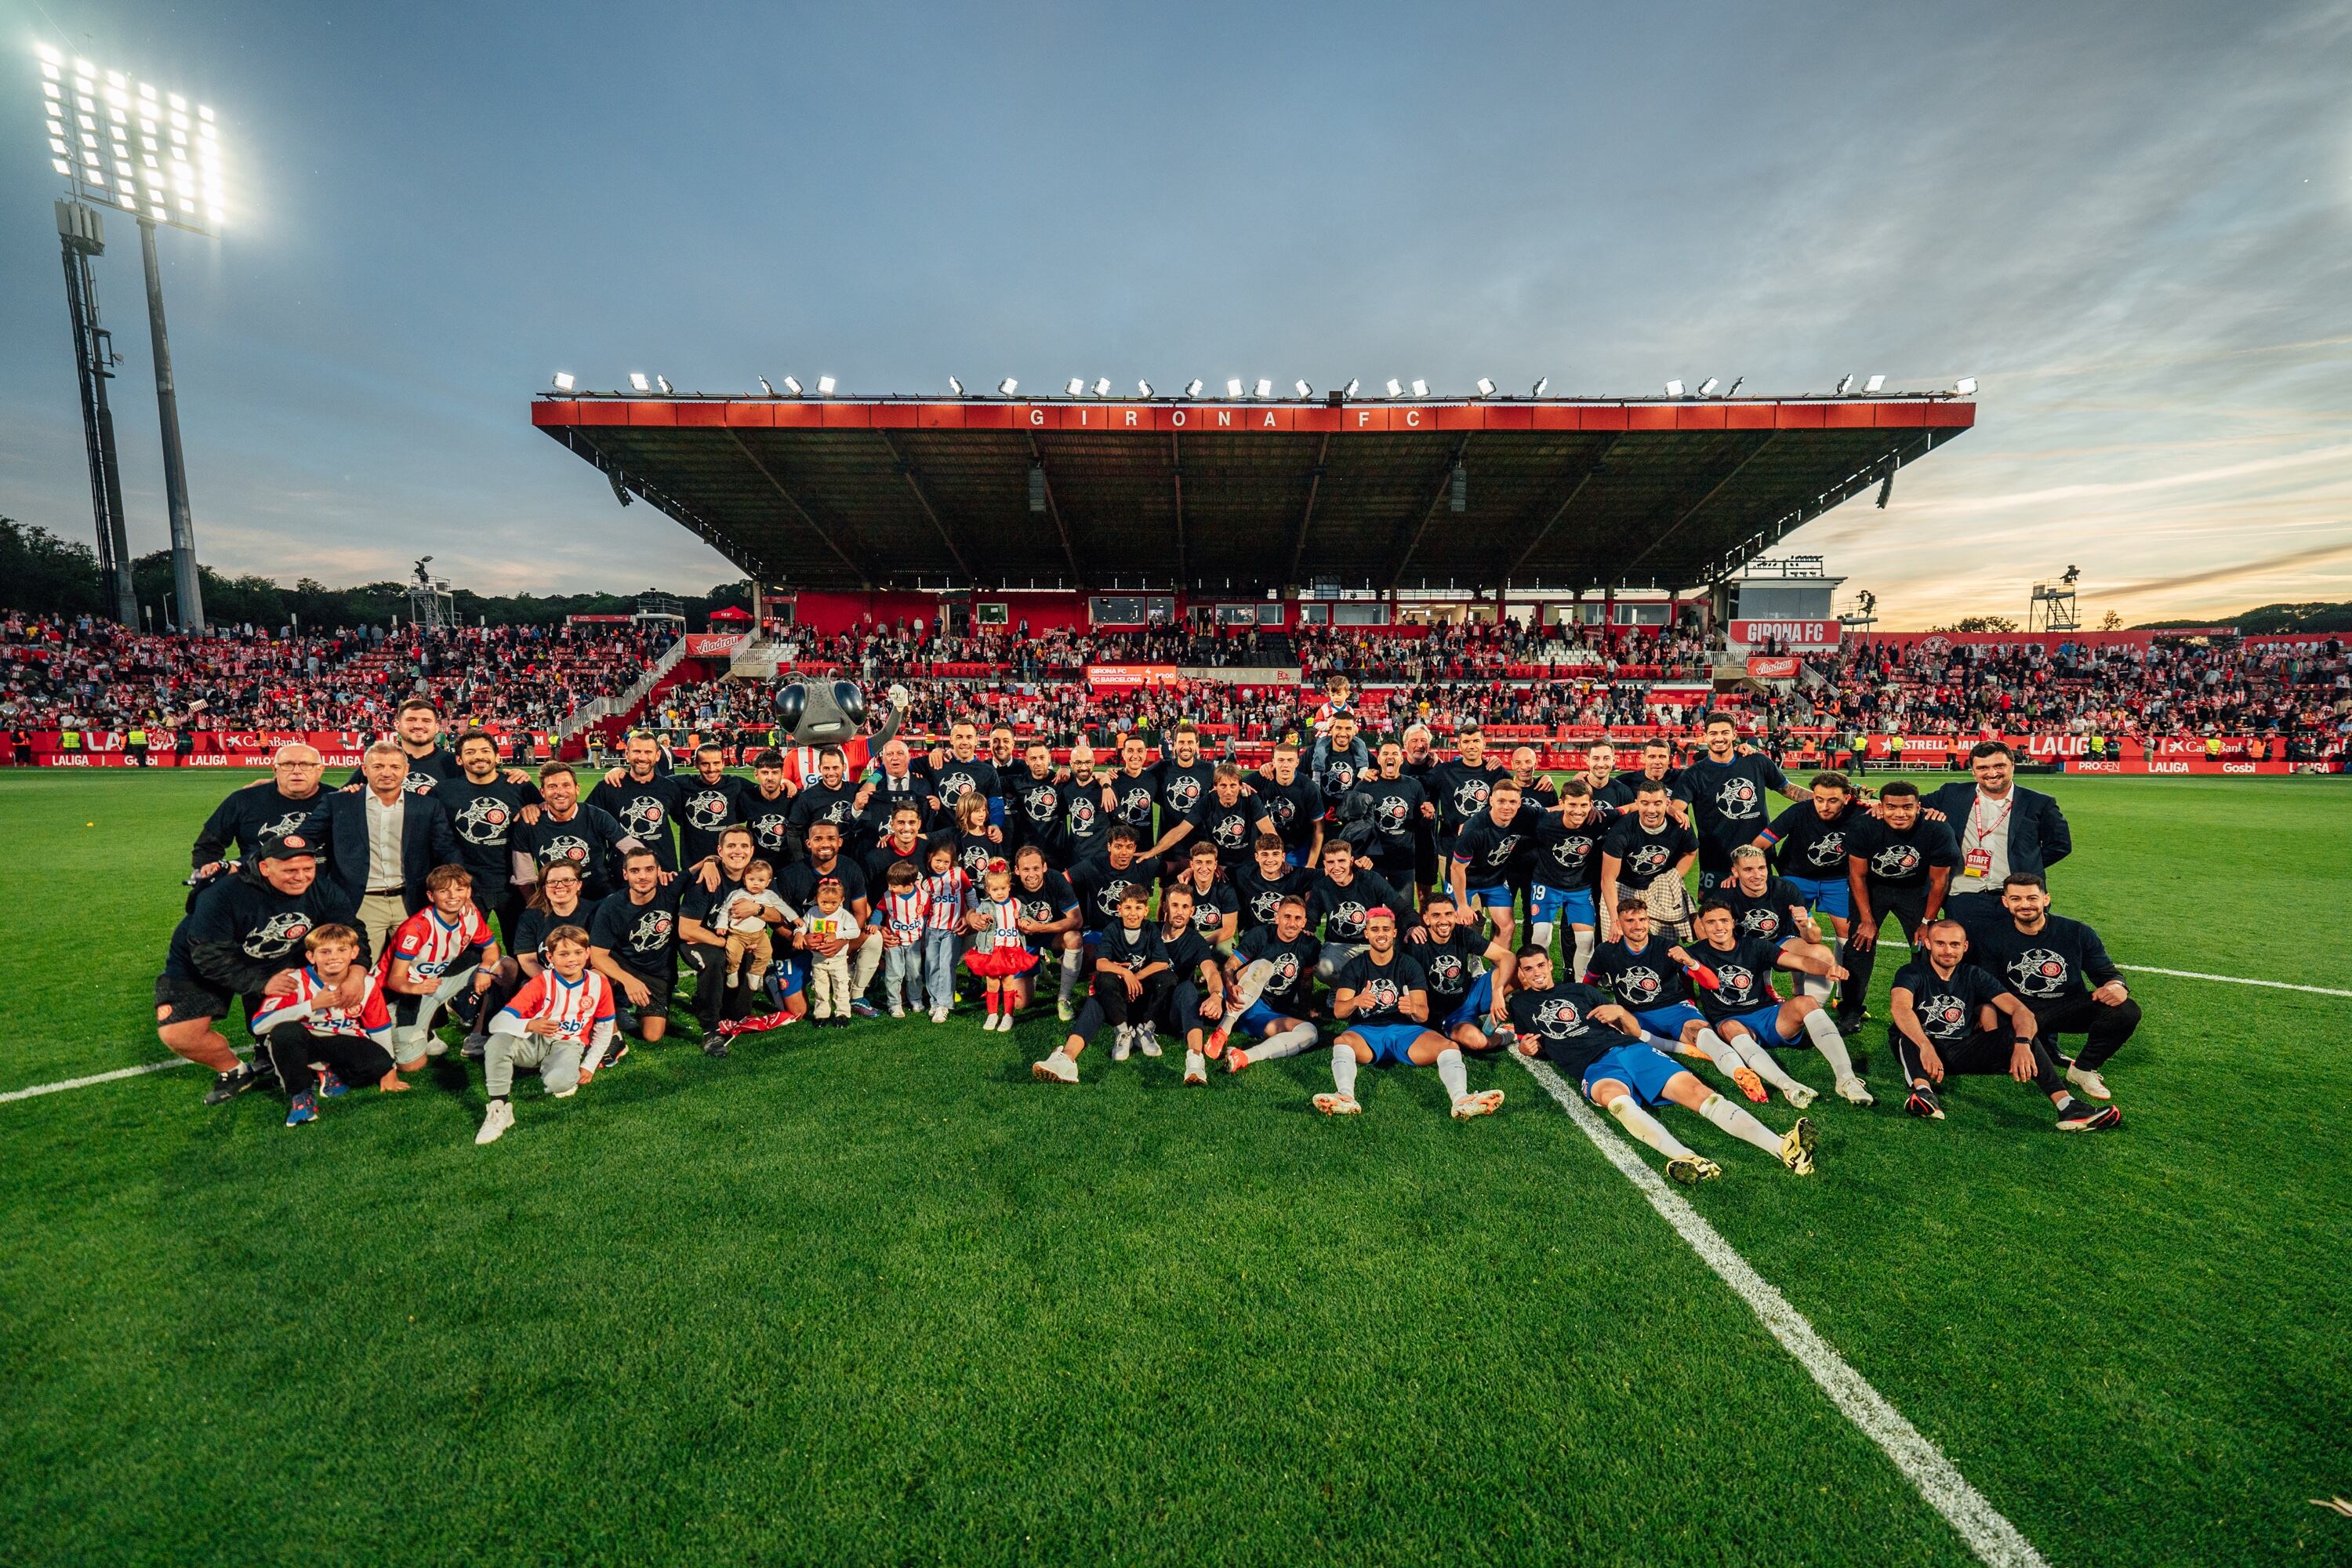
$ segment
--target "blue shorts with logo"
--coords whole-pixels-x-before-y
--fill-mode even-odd
[[[1476,1023],[1491,1012],[1493,976],[1490,972],[1477,976],[1461,1003],[1446,1015],[1438,1026],[1439,1032],[1447,1034],[1464,1023]]]
[[[1652,1034],[1670,1042],[1678,1041],[1685,1025],[1693,1021],[1705,1024],[1705,1017],[1695,1005],[1684,1001],[1668,1006],[1633,1013],[1636,1021]]]
[[[1515,894],[1513,889],[1505,883],[1484,887],[1473,887],[1465,889],[1465,895],[1469,905],[1473,908],[1498,909],[1507,914],[1515,909]]]
[[[1842,919],[1850,917],[1852,910],[1849,883],[1843,879],[1819,879],[1790,876],[1784,879],[1805,897],[1808,907],[1819,913]]]
[[[1361,1038],[1372,1052],[1374,1065],[1393,1066],[1410,1065],[1409,1049],[1412,1044],[1426,1031],[1423,1025],[1409,1022],[1381,1025],[1350,1025],[1348,1030]]]
[[[1744,1013],[1730,1015],[1726,1022],[1737,1022],[1744,1026],[1755,1038],[1768,1047],[1794,1045],[1804,1038],[1804,1032],[1801,1023],[1794,1036],[1783,1036],[1779,1020],[1781,1004],[1776,1002]]]
[[[781,959],[772,965],[765,981],[768,991],[779,1004],[803,990],[807,977],[806,959],[801,955]]]
[[[1665,1088],[1672,1079],[1685,1069],[1650,1046],[1636,1042],[1611,1049],[1588,1067],[1581,1081],[1589,1099],[1591,1085],[1607,1079],[1626,1084],[1642,1104],[1654,1105],[1664,1101]]]
[[[1590,889],[1559,889],[1538,883],[1533,889],[1530,900],[1530,922],[1535,923],[1562,923],[1589,928],[1597,925],[1594,891]]]

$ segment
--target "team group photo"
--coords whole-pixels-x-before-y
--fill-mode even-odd
[[[2352,882],[2352,540],[2335,288],[2352,199],[2339,98],[2352,16],[2335,5],[1869,14],[1406,6],[1168,17],[1043,6],[342,16],[281,7],[163,15],[95,0],[20,24],[0,309],[22,353],[0,435],[0,816],[16,845],[0,957],[0,1180],[17,1234],[0,1267],[0,1558],[11,1563],[2352,1563],[2352,1380],[2342,1277],[2352,1246],[2352,948],[2325,914]]]

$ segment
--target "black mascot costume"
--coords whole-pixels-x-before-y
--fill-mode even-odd
[[[779,690],[774,702],[779,721],[795,744],[813,747],[844,744],[861,736],[867,710],[864,695],[856,682],[838,680],[828,683],[793,682]],[[904,709],[892,703],[879,731],[868,737],[870,757],[898,733]]]

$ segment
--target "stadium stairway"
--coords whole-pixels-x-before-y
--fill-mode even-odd
[[[680,636],[633,683],[616,697],[600,698],[573,712],[558,730],[559,745],[610,721],[624,727],[660,690],[676,682],[675,672],[687,649],[687,640]]]

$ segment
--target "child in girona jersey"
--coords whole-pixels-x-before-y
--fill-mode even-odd
[[[485,1079],[488,1102],[476,1144],[493,1143],[515,1124],[510,1098],[515,1069],[536,1069],[550,1098],[565,1099],[592,1079],[614,1033],[615,1010],[610,980],[590,966],[590,933],[580,926],[558,925],[546,938],[547,963],[491,1021],[485,1055]]]
[[[1017,925],[1023,906],[1013,898],[1010,868],[1003,859],[995,859],[983,869],[983,894],[966,920],[974,935],[964,963],[970,973],[983,979],[986,988],[984,1031],[1012,1032],[1014,1014],[1025,1001],[1026,984],[1024,978],[1039,962]]]
[[[289,990],[268,996],[251,1024],[291,1098],[287,1126],[299,1126],[316,1119],[318,1098],[337,1098],[347,1092],[346,1082],[373,1083],[386,1092],[404,1091],[410,1087],[397,1076],[391,1052],[393,1021],[377,975],[357,965],[359,937],[351,927],[331,923],[314,928],[305,939],[306,966],[293,972]],[[313,1061],[326,1063],[324,1070],[313,1070]]]

